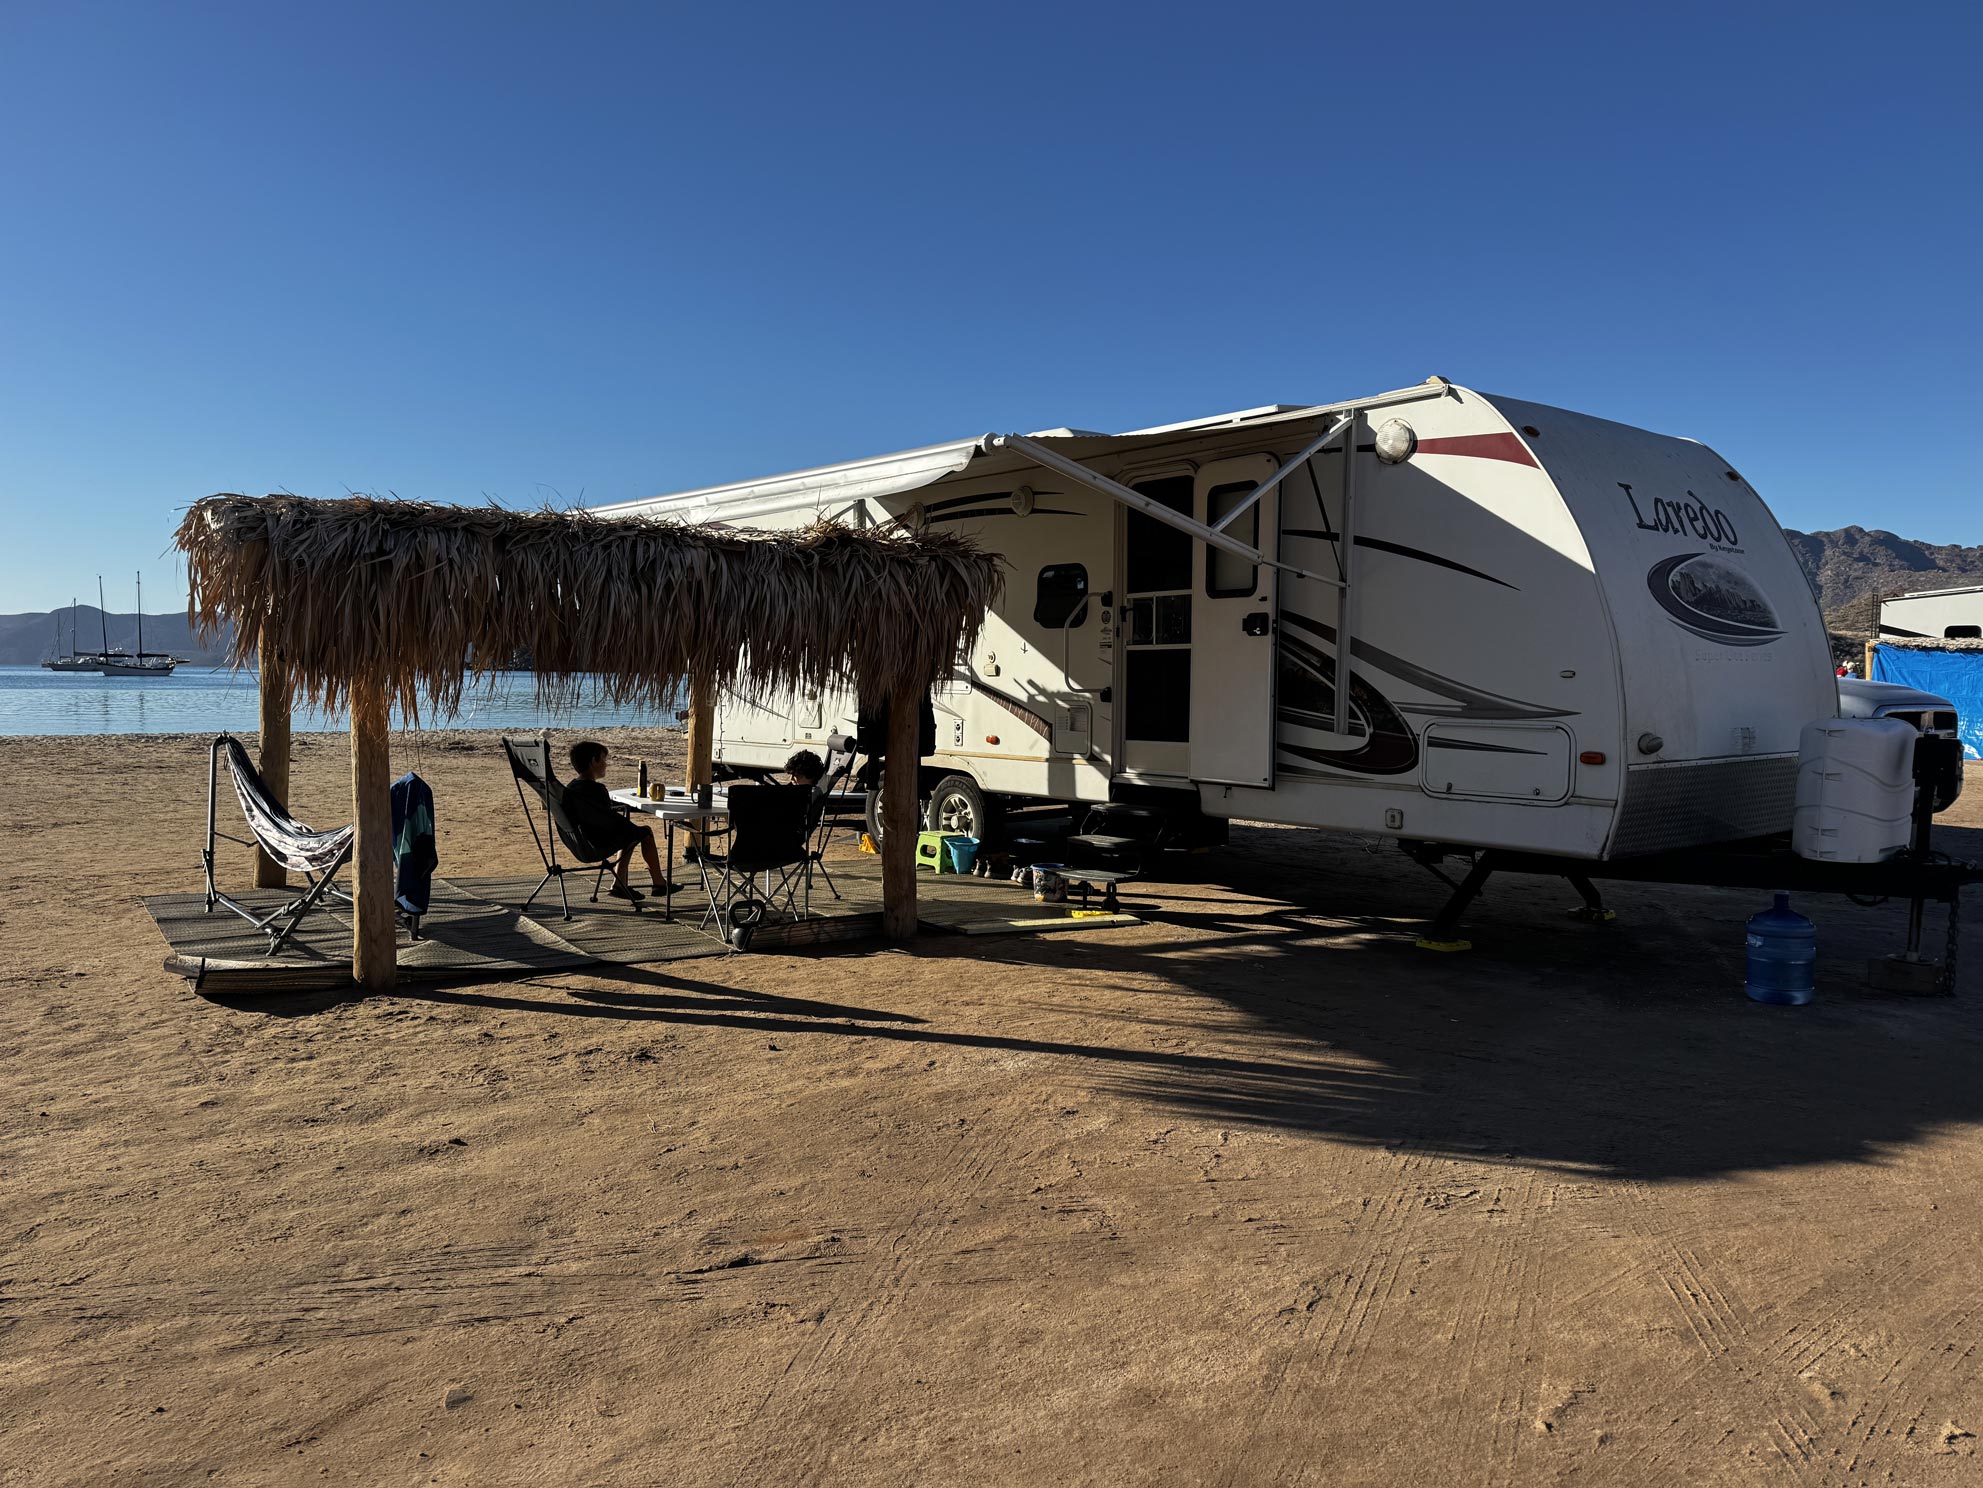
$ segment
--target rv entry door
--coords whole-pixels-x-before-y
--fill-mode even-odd
[[[1269,788],[1274,779],[1277,570],[1196,541],[1194,651],[1190,680],[1191,779],[1200,782]],[[1277,557],[1279,487],[1248,507],[1248,497],[1280,467],[1271,455],[1262,454],[1204,464],[1195,474],[1195,516],[1207,526],[1219,527],[1270,558]]]

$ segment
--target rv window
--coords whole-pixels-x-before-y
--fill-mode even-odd
[[[1046,565],[1039,573],[1033,617],[1035,623],[1050,631],[1078,627],[1085,624],[1087,616],[1088,580],[1085,565],[1077,564]]]
[[[1973,625],[1950,625],[1945,627],[1944,638],[1949,639],[1983,639],[1983,626]]]
[[[1192,535],[1132,510],[1125,517],[1126,588],[1132,592],[1188,590],[1192,583]],[[1137,492],[1187,517],[1192,513],[1193,477],[1185,475],[1143,481],[1133,487]]]
[[[1206,546],[1206,592],[1209,597],[1251,596],[1257,580],[1257,568],[1237,555],[1212,547]],[[1216,527],[1219,521],[1241,504],[1256,487],[1254,482],[1243,481],[1218,485],[1207,494],[1207,525]],[[1250,546],[1258,547],[1259,508],[1258,504],[1225,531]]]

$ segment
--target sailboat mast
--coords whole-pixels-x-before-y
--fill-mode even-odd
[[[100,623],[102,627],[102,654],[107,656],[109,652],[107,637],[107,613],[104,608],[104,598],[102,576],[99,576],[99,605]]]
[[[143,643],[142,624],[142,577],[140,571],[137,575],[137,655],[141,661],[145,655]]]

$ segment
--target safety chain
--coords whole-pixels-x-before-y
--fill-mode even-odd
[[[1959,889],[1950,899],[1948,909],[1945,954],[1937,989],[1940,995],[1955,996],[1959,946],[1960,906]]]

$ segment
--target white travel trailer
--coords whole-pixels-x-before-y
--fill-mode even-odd
[[[1983,639],[1983,585],[1915,592],[1884,599],[1879,604],[1879,632],[1882,636],[1915,639]]]
[[[1004,598],[936,698],[937,743],[922,780],[933,820],[972,827],[1016,800],[1171,802],[1208,816],[1313,825],[1427,842],[1605,860],[1788,830],[1802,726],[1839,711],[1825,628],[1806,580],[1767,506],[1735,469],[1705,445],[1549,407],[1474,392],[1439,379],[1397,392],[1319,407],[1276,406],[1115,435],[1069,430],[978,438],[600,509],[760,528],[792,528],[820,518],[957,530],[1009,561]],[[734,769],[777,768],[792,748],[855,729],[851,695],[721,701],[716,756]],[[1343,654],[1352,657],[1347,688],[1335,685]]]

